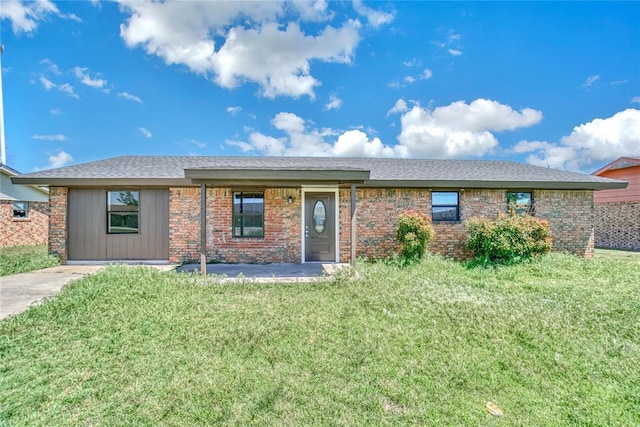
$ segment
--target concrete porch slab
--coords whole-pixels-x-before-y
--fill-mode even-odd
[[[289,264],[281,263],[276,263],[272,264],[207,264],[207,274],[220,277],[225,281],[237,280],[257,282],[276,282],[280,283],[285,282],[294,282],[315,281],[324,277],[330,276],[342,268],[349,268],[349,264],[322,263]],[[176,272],[200,272],[200,264],[186,264],[176,268]]]

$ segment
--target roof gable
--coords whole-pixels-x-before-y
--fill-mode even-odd
[[[606,171],[631,167],[640,166],[640,158],[632,157],[620,157],[594,172],[593,171],[592,175],[599,175]]]

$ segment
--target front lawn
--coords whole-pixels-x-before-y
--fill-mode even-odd
[[[0,276],[4,276],[19,273],[31,271],[54,266],[60,264],[59,259],[48,254],[46,245],[39,245],[35,246],[19,246],[0,248]]]
[[[619,257],[600,250],[593,261],[555,254],[527,264],[493,269],[467,269],[461,264],[429,256],[421,264],[402,270],[381,263],[359,265],[360,281],[341,276],[334,283],[277,285],[207,283],[198,277],[138,268],[110,267],[67,286],[57,298],[0,323],[0,424],[15,425],[291,425],[640,425],[640,256]],[[506,413],[500,418],[489,415],[483,407],[490,400]]]

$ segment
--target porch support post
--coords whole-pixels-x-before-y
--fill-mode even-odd
[[[201,273],[204,277],[206,274],[206,185],[201,183],[201,208],[200,229],[201,233],[200,240],[200,265]]]
[[[351,203],[350,201],[351,219],[351,242],[350,247],[351,251],[350,262],[352,268],[355,272],[356,260],[357,238],[357,217],[356,194],[356,185],[352,182],[350,189]]]

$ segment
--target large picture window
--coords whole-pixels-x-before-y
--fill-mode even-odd
[[[235,192],[233,195],[233,237],[264,237],[264,228],[263,224],[264,212],[264,197],[263,193],[253,192]]]
[[[29,202],[25,201],[14,201],[13,204],[13,218],[16,219],[28,219],[29,217]]]
[[[531,192],[507,192],[507,210],[510,212],[512,208],[517,214],[522,215],[533,215],[533,198]]]
[[[107,191],[107,232],[110,234],[127,234],[139,232],[139,191],[123,190],[119,191]]]
[[[432,194],[432,219],[434,222],[451,221],[459,221],[459,192],[448,192],[434,191]]]

